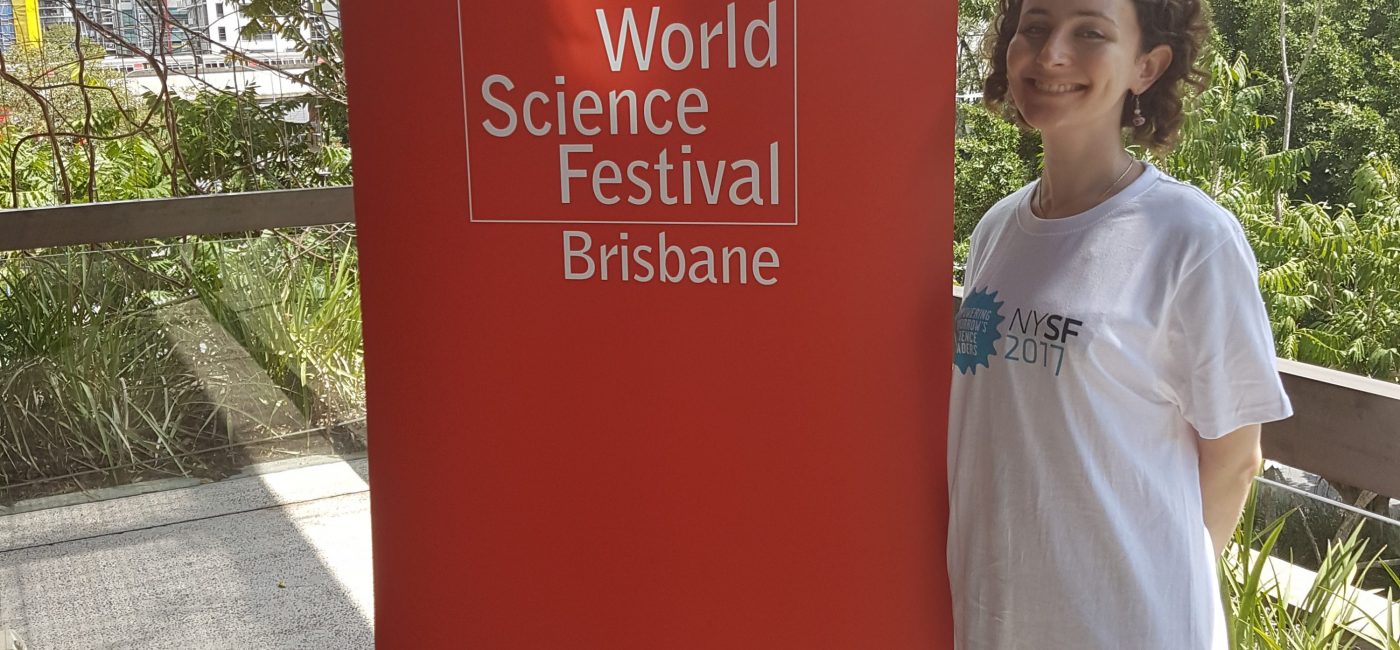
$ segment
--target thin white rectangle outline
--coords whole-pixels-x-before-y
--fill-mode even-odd
[[[575,220],[474,219],[474,193],[472,187],[470,143],[471,124],[467,109],[468,95],[465,61],[465,39],[462,29],[462,0],[456,0],[459,42],[459,61],[461,70],[468,197],[469,223],[507,223],[636,225],[641,226],[682,225],[749,226],[799,226],[799,212],[798,198],[799,192],[798,157],[798,106],[797,83],[798,73],[797,0],[793,0],[793,12],[792,16],[793,50],[792,56],[794,121],[793,148],[794,220],[790,222],[689,222],[667,221]]]

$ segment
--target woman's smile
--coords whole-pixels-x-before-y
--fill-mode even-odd
[[[1035,79],[1026,79],[1027,83],[1035,90],[1043,94],[1054,95],[1065,95],[1081,91],[1088,88],[1083,84],[1048,82]]]

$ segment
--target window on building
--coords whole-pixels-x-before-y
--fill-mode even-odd
[[[223,17],[225,14],[224,3],[215,3],[215,9],[216,17]]]
[[[221,26],[222,27],[218,27],[218,40],[222,42],[227,40],[226,28]]]

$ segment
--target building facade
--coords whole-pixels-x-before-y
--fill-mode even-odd
[[[17,39],[17,33],[14,17],[14,12],[11,0],[0,0],[0,47],[7,49],[14,45]]]
[[[296,51],[293,43],[270,31],[244,35],[251,21],[240,12],[238,0],[76,0],[79,15],[75,17],[71,0],[0,0],[0,45],[7,47],[18,41],[39,41],[44,31],[59,25],[75,25],[86,38],[102,45],[109,54],[120,57],[135,55],[134,48],[143,52],[170,55],[221,55],[230,51],[263,56],[288,54]],[[328,27],[339,27],[338,5],[313,1],[311,9],[326,17],[326,24],[307,28],[305,36],[312,39],[324,37]]]
[[[207,52],[207,44],[200,36],[206,32],[207,22],[202,12],[203,0],[77,0],[76,7],[81,16],[75,16],[68,0],[10,0],[14,2],[37,2],[39,28],[45,31],[57,25],[77,25],[84,37],[102,45],[108,53],[118,55],[129,54],[132,47],[146,52],[172,54],[195,54]]]
[[[166,0],[162,6],[136,0],[116,0],[116,26],[122,40],[145,52],[158,52],[175,55],[186,54],[202,54],[208,52],[207,44],[201,37],[208,23],[206,17],[198,10],[203,8],[194,0]],[[131,52],[114,51],[118,56]],[[127,50],[124,44],[120,49]]]

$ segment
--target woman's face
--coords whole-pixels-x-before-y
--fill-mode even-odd
[[[1006,56],[1009,89],[1013,102],[1027,124],[1043,132],[1053,131],[1068,126],[1119,129],[1125,94],[1141,81],[1139,60],[1141,36],[1135,9],[1131,0],[1024,0],[1017,32],[1010,40]]]

